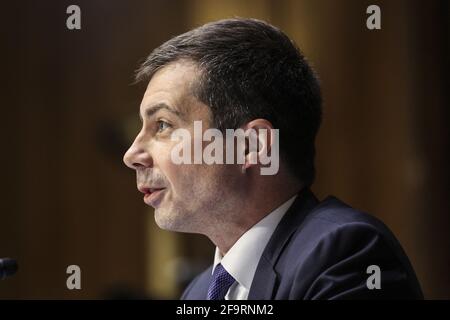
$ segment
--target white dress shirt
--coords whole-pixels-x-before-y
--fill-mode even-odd
[[[222,256],[219,249],[216,247],[214,262],[212,274],[217,264],[221,263],[224,268],[236,281],[230,288],[225,296],[225,300],[246,300],[260,259],[263,252],[277,226],[282,218],[294,201],[297,196],[296,194],[257,223],[243,234],[223,257]]]

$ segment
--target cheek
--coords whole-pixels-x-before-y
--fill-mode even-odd
[[[190,190],[192,190],[196,182],[196,178],[195,165],[183,164],[176,164],[172,161],[171,154],[172,149],[176,144],[162,144],[156,146],[153,150],[155,170],[159,171],[170,185],[172,193],[176,195],[180,195]]]
[[[175,174],[178,166],[173,163],[171,159],[171,151],[172,147],[166,143],[165,145],[161,144],[156,146],[153,151],[154,167],[157,170],[168,179],[171,183],[172,178]]]
[[[220,184],[220,178],[213,166],[204,165],[182,164],[178,165],[174,163],[170,161],[165,162],[165,167],[162,169],[164,174],[171,185],[172,193],[175,198],[184,202],[184,203],[201,202],[201,199],[208,198],[209,194],[214,193],[217,188],[217,184]]]
[[[173,144],[163,143],[156,145],[153,150],[155,168],[165,177],[166,181],[170,184],[172,196],[185,202],[198,201],[202,199],[214,196],[218,193],[223,192],[227,189],[233,180],[233,173],[232,165],[220,165],[216,164],[210,165],[204,164],[175,164],[171,158],[171,151],[176,145],[176,141]]]

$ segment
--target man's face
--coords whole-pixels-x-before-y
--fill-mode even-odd
[[[199,73],[194,64],[184,61],[179,61],[169,64],[156,72],[149,83],[140,107],[140,115],[142,119],[142,128],[132,145],[124,156],[125,164],[136,171],[138,189],[145,194],[144,199],[145,203],[155,208],[155,220],[161,228],[175,231],[204,233],[209,224],[220,222],[224,218],[227,211],[233,210],[233,194],[239,193],[238,187],[239,168],[233,165],[175,164],[171,159],[171,151],[179,142],[171,140],[171,133],[177,129],[185,129],[189,131],[192,138],[190,146],[194,146],[194,139],[201,141],[201,137],[194,137],[194,121],[202,121],[203,131],[211,126],[212,116],[209,107],[197,100],[192,93],[192,86],[198,77]]]

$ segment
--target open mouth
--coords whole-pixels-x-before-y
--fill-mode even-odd
[[[156,208],[162,199],[165,189],[166,188],[144,188],[144,202],[149,205]]]

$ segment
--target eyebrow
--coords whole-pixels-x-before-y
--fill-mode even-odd
[[[176,110],[169,106],[165,103],[158,103],[156,104],[151,106],[145,109],[144,113],[146,118],[150,118],[152,116],[157,112],[160,110],[164,109],[168,111],[182,119],[184,118],[182,113],[177,110]],[[141,113],[139,113],[139,117],[142,122],[143,120]]]

